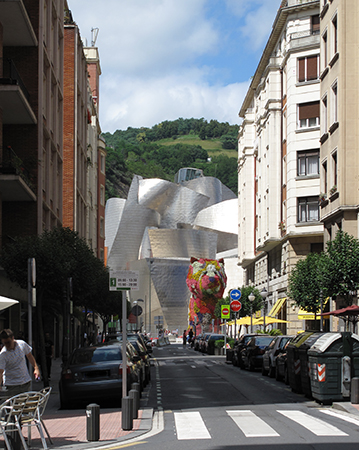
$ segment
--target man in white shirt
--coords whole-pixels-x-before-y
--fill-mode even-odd
[[[4,346],[0,353],[0,379],[3,378],[3,383],[7,389],[7,393],[9,397],[31,390],[31,378],[27,368],[25,356],[34,368],[34,375],[35,379],[40,378],[40,372],[35,360],[31,352],[32,348],[23,340],[15,340],[12,330],[8,329],[4,329],[0,334],[0,338]]]

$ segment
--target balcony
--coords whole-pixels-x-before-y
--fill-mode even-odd
[[[37,122],[36,117],[29,103],[30,96],[12,60],[3,60],[3,76],[0,80],[0,107],[3,112],[3,124],[36,124]],[[0,1],[0,6],[2,2]]]
[[[3,46],[37,46],[38,42],[25,7],[22,0],[0,0],[0,15],[3,26]]]
[[[10,201],[14,202],[19,201],[36,201],[35,188],[31,180],[29,172],[26,169],[23,162],[10,147],[3,150],[3,160],[0,166],[0,189],[2,201]]]

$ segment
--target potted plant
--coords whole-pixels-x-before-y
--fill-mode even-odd
[[[285,226],[285,221],[283,220],[279,222],[278,227],[281,231],[281,232],[285,232],[286,227]]]
[[[333,185],[333,186],[330,190],[330,194],[331,196],[337,192],[337,185]]]
[[[327,198],[327,194],[325,193],[320,193],[319,198],[319,204],[322,205],[326,202]]]

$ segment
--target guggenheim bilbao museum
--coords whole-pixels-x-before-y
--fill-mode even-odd
[[[177,172],[174,183],[160,179],[144,179],[139,176],[134,176],[127,199],[111,198],[106,202],[106,246],[108,250],[107,260],[110,272],[120,272],[126,270],[138,272],[139,290],[125,291],[131,303],[138,301],[143,311],[138,320],[145,331],[155,335],[157,324],[168,330],[182,330],[188,327],[188,308],[190,296],[186,281],[191,257],[214,259],[224,258],[227,280],[227,289],[224,294],[225,297],[229,289],[240,286],[242,282],[240,269],[237,265],[238,243],[238,215],[237,196],[216,178],[203,176],[202,171],[196,169],[184,168]]]

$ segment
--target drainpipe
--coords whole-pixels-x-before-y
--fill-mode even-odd
[[[280,222],[283,222],[283,69],[280,69],[281,92],[281,114],[280,121],[281,119],[280,128],[280,144],[281,152],[280,171],[280,196],[281,200],[280,207]]]

